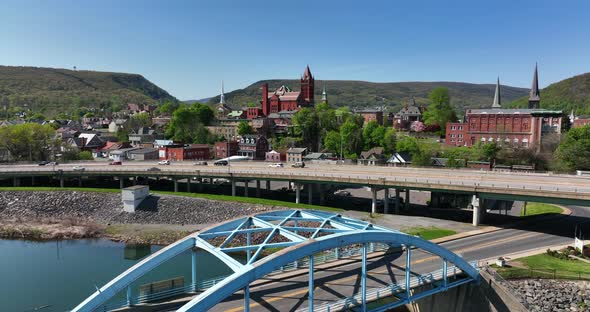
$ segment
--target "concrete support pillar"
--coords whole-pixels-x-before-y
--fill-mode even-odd
[[[266,180],[266,190],[270,191],[271,189],[271,182],[270,180]]]
[[[179,191],[178,186],[178,179],[174,178],[176,179],[173,179],[174,185],[174,192],[178,192]]]
[[[31,186],[34,186],[35,184],[35,176],[31,176]]]
[[[13,180],[13,186],[16,187],[20,186],[20,178],[16,177],[14,177]]]
[[[63,176],[61,177],[60,178],[60,186],[62,189],[65,185],[65,181]]]
[[[256,180],[256,197],[261,197],[261,185],[260,180]]]
[[[232,196],[236,196],[236,183],[235,179],[232,178],[231,181],[231,188]]]
[[[308,203],[309,205],[313,205],[313,185],[315,184],[308,184]]]
[[[405,194],[405,209],[408,210],[410,209],[410,190],[408,189],[406,189]]]
[[[119,177],[120,190],[121,188],[122,190],[125,186],[124,178],[123,177]],[[62,188],[63,186],[63,178],[61,179],[62,181]]]
[[[308,301],[309,307],[308,311],[312,312],[313,310],[314,312],[314,258],[312,254],[310,257],[309,255],[309,274],[308,278],[309,282],[308,287]]]
[[[384,198],[383,196],[384,204],[384,212],[385,214],[389,214],[390,213],[389,208],[389,188],[386,187],[384,190]]]
[[[475,195],[473,195],[471,204],[472,206],[473,213],[473,217],[472,222],[473,226],[479,226],[479,225],[481,221],[481,212],[482,208],[481,205],[483,201]]]
[[[292,189],[292,180],[291,182],[289,179],[287,188],[290,190]]]
[[[191,177],[187,177],[187,192],[189,192],[190,194],[191,190],[191,179],[192,179]]]
[[[82,178],[80,175],[78,178],[78,187],[82,187]]]
[[[300,195],[301,188],[299,184],[297,184],[295,185],[296,197],[296,203],[300,203],[300,197],[301,193]]]
[[[249,182],[250,181],[246,180],[244,182],[244,196],[247,197],[248,197]]]
[[[377,213],[377,189],[376,187],[372,187],[371,190],[371,201],[372,199],[371,206],[371,213],[373,214]]]
[[[320,201],[320,205],[324,205],[325,203],[325,196],[324,185],[320,184],[318,184],[319,193]]]
[[[400,193],[399,189],[395,189],[395,208],[394,213],[396,214],[400,214]]]

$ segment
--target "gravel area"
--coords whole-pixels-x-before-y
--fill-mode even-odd
[[[543,280],[512,280],[511,282],[514,286],[523,296],[529,306],[530,311],[590,311],[590,282],[586,281]]]
[[[73,218],[106,224],[111,223],[171,224],[213,224],[246,215],[285,208],[225,201],[218,201],[196,198],[166,195],[153,195],[144,201],[138,210],[134,213],[127,213],[122,211],[121,194],[111,193],[85,192],[73,191],[28,192],[20,191],[2,191],[0,195],[0,220],[21,219],[40,219],[44,218],[63,219]]]

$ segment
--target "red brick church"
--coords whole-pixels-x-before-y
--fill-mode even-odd
[[[313,107],[314,103],[314,78],[310,70],[309,66],[307,66],[300,81],[301,85],[301,91],[293,91],[288,87],[284,85],[269,93],[267,82],[262,85],[262,94],[261,107],[252,107],[247,109],[247,119],[254,119],[260,117],[268,117],[270,114],[282,112],[292,112],[297,111],[302,107]]]

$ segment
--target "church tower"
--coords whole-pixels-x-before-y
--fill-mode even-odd
[[[307,66],[301,79],[301,92],[303,96],[303,99],[311,105],[313,106],[314,102],[314,79],[311,73],[309,66]]]
[[[225,104],[224,86],[223,80],[221,82],[221,89],[220,100],[220,104]]]
[[[322,93],[321,102],[321,103],[328,104],[327,94],[326,91],[325,84],[324,84]]]
[[[531,109],[539,109],[540,107],[540,94],[538,82],[538,75],[537,64],[535,64],[534,76],[533,79],[532,86],[530,92],[529,103],[528,108]]]
[[[498,77],[495,91],[494,100],[492,106],[492,108],[501,108],[501,97],[500,86],[499,77]]]

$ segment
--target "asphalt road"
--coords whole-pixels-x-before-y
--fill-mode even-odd
[[[520,225],[441,244],[469,261],[492,258],[527,250],[567,244],[572,242],[574,229],[577,224],[590,221],[590,208],[573,206],[571,216],[560,216],[547,219],[540,219],[536,222]],[[250,289],[250,310],[255,311],[293,311],[307,307],[307,295],[308,273],[305,271],[296,276],[282,279],[267,277],[264,284]],[[314,305],[318,305],[352,295],[360,291],[360,260],[353,263],[314,272],[315,290]],[[388,284],[404,282],[405,255],[397,254],[368,261],[368,288],[382,287]],[[431,272],[441,268],[441,258],[418,250],[412,250],[412,272],[417,274]],[[243,311],[243,293],[237,293],[218,305],[212,311],[227,311],[232,312]],[[590,222],[585,226],[585,233],[590,233]]]

